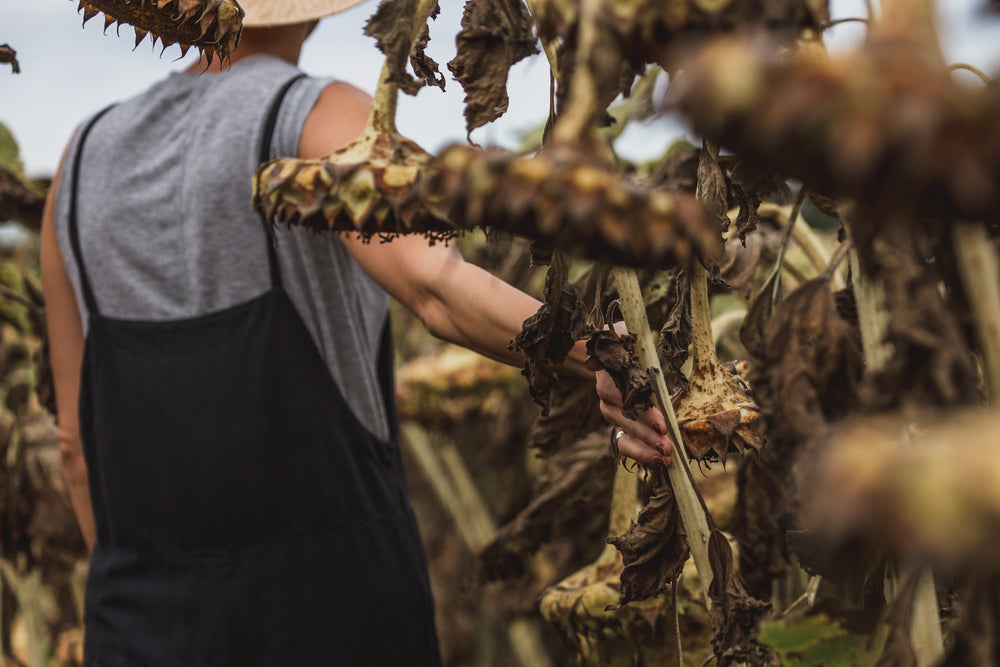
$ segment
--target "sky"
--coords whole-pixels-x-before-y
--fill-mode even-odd
[[[113,28],[104,34],[100,15],[83,27],[76,0],[0,0],[0,42],[15,48],[22,72],[13,76],[8,65],[0,65],[0,120],[12,130],[19,143],[28,175],[47,176],[55,170],[64,147],[80,120],[111,102],[134,94],[172,71],[185,68],[195,60],[193,51],[181,60],[178,46],[152,49],[148,39],[135,48],[131,27],[122,27],[117,37]],[[438,61],[447,80],[446,91],[426,87],[415,97],[401,95],[397,123],[400,131],[433,153],[449,143],[464,141],[463,91],[444,66],[454,57],[454,36],[459,30],[463,1],[441,0],[442,13],[432,24],[428,53]],[[363,35],[362,26],[377,5],[371,0],[321,22],[303,50],[300,66],[308,73],[335,77],[372,93],[383,60],[372,39]],[[1000,20],[984,16],[980,10],[985,0],[939,0],[943,45],[950,61],[971,63],[992,74],[1000,73]],[[508,84],[510,107],[501,119],[474,132],[471,138],[479,144],[517,145],[520,135],[543,122],[547,112],[549,83],[547,62],[537,55],[514,66]],[[618,144],[619,150],[628,158],[639,160],[656,158],[686,129],[676,122],[660,119],[630,126]],[[827,31],[826,38],[830,51],[852,48],[862,33],[863,25],[849,22]],[[864,0],[830,0],[834,19],[864,15]]]

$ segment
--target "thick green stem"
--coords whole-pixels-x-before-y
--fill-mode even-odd
[[[862,346],[866,367],[871,371],[883,368],[893,354],[893,346],[887,339],[889,320],[884,306],[885,296],[881,286],[866,275],[861,268],[857,250],[853,248],[848,252],[857,307]]]
[[[560,117],[553,130],[553,143],[574,144],[593,130],[593,116],[597,104],[596,87],[590,67],[589,59],[597,42],[597,24],[601,6],[600,0],[582,0],[579,7],[578,43],[574,55],[574,66],[569,99],[565,105],[565,109],[560,109]]]
[[[372,108],[366,123],[362,136],[374,138],[377,134],[396,133],[395,117],[398,99],[398,86],[392,82],[392,70],[387,58],[382,68],[377,86],[373,96]],[[412,17],[410,43],[415,42],[437,3],[437,0],[418,0]]]
[[[960,221],[953,225],[952,239],[964,288],[971,307],[982,352],[984,374],[991,404],[999,406],[998,397],[1000,393],[1000,267],[994,247],[983,223]]]
[[[675,445],[672,464],[666,470],[678,507],[680,515],[707,604],[709,587],[714,577],[709,560],[707,547],[710,534],[709,522],[691,478],[689,461],[684,446],[680,429],[656,354],[638,279],[634,270],[622,267],[615,267],[615,275],[618,286],[623,316],[628,330],[636,336],[636,351],[639,361],[651,373],[657,406],[668,420]]]
[[[719,362],[714,342],[708,285],[708,270],[696,259],[691,270],[690,291],[692,322],[692,376],[708,378],[713,377],[721,371]]]

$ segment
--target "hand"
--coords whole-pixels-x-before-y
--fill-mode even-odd
[[[617,440],[618,448],[621,454],[646,465],[655,466],[670,466],[674,445],[667,435],[667,423],[661,412],[655,408],[651,408],[642,414],[638,420],[627,419],[622,412],[622,397],[612,378],[594,358],[587,360],[587,367],[595,372],[597,393],[600,400],[600,407],[603,417],[618,430],[625,431]]]

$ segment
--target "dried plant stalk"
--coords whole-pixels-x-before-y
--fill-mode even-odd
[[[629,332],[636,336],[636,352],[640,364],[649,371],[653,381],[656,406],[666,417],[670,425],[675,445],[674,462],[666,470],[674,492],[684,528],[706,600],[710,600],[708,592],[714,577],[709,559],[708,544],[711,531],[703,506],[691,478],[689,461],[686,452],[682,432],[673,408],[670,395],[667,389],[655,350],[638,279],[634,270],[616,266],[615,276],[619,291],[624,319]]]

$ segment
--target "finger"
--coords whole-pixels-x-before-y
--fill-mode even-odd
[[[618,406],[622,406],[622,397],[610,374],[603,370],[596,373],[596,392],[601,401],[610,405]]]
[[[657,408],[648,408],[640,417],[640,421],[646,424],[662,435],[666,435],[668,433],[668,429],[666,420],[662,413]]]
[[[650,446],[641,440],[625,433],[618,440],[618,448],[620,453],[645,465],[652,466],[666,466],[670,465],[671,459],[671,455],[666,455]]]
[[[607,421],[623,430],[633,439],[654,450],[657,454],[670,456],[673,451],[673,443],[669,437],[658,432],[643,422],[629,419],[624,416],[620,407],[601,402],[601,413]]]

